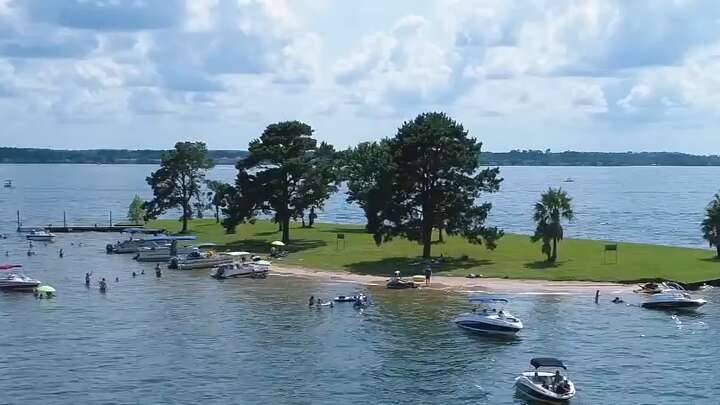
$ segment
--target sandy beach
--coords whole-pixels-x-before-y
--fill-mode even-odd
[[[634,285],[600,282],[531,280],[490,278],[478,278],[472,279],[460,277],[438,276],[433,276],[431,285],[425,288],[440,290],[450,290],[460,292],[484,292],[522,294],[593,294],[599,289],[601,294],[620,294],[633,292]],[[324,281],[349,282],[367,285],[373,285],[384,286],[389,277],[355,274],[347,272],[319,270],[305,267],[273,263],[272,272],[281,275],[318,279]]]

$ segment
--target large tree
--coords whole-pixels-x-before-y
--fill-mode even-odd
[[[220,216],[221,208],[227,208],[227,200],[232,188],[230,185],[224,182],[215,180],[208,180],[206,183],[208,190],[206,194],[209,201],[209,208],[213,209],[217,224],[220,222]]]
[[[146,217],[155,218],[170,209],[178,208],[182,210],[182,232],[188,232],[188,221],[193,215],[193,201],[201,201],[201,190],[206,171],[214,166],[213,162],[208,156],[208,152],[205,144],[201,142],[177,142],[173,150],[167,152],[163,155],[160,168],[149,176],[146,180],[153,190],[154,198],[145,204],[147,212]]]
[[[531,239],[533,242],[542,241],[542,245],[541,252],[547,255],[547,261],[551,263],[556,262],[558,255],[558,242],[563,239],[564,233],[562,225],[562,219],[570,221],[574,218],[574,213],[571,205],[572,200],[565,191],[560,188],[549,188],[546,192],[541,194],[541,199],[535,204],[533,217],[537,224],[535,232]]]
[[[476,202],[483,193],[497,192],[502,180],[499,176],[499,169],[480,169],[481,143],[469,136],[464,127],[443,113],[425,113],[403,124],[394,138],[375,143],[359,145],[351,154],[346,170],[349,192],[349,200],[357,202],[364,210],[368,221],[367,228],[378,244],[400,235],[423,244],[423,258],[431,257],[433,229],[441,224],[448,235],[459,235],[474,243],[484,243],[492,250],[503,233],[498,228],[484,225],[492,204]]]
[[[252,141],[249,146],[249,155],[237,164],[238,173],[232,197],[225,212],[228,217],[224,222],[228,231],[232,231],[236,225],[252,218],[258,211],[276,218],[282,230],[282,241],[288,243],[290,239],[290,220],[301,216],[310,208],[320,208],[334,189],[335,177],[327,160],[335,153],[332,146],[325,144],[317,145],[317,141],[312,137],[312,128],[307,124],[297,121],[287,121],[269,125],[258,139]]]
[[[702,223],[702,227],[703,237],[708,241],[710,246],[716,248],[717,257],[720,258],[720,194],[716,194],[713,199],[708,205],[706,209],[706,216]]]
[[[137,195],[135,195],[128,208],[127,218],[131,223],[136,224],[141,223],[145,216],[146,212],[144,208],[144,201]]]

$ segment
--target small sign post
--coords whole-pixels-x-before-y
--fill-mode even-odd
[[[344,250],[346,241],[344,233],[339,233],[337,234],[336,245],[336,249],[340,249],[340,245],[342,241],[342,247]]]
[[[614,256],[614,262],[613,260],[612,264],[617,264],[618,260],[618,245],[616,244],[606,244],[605,246],[604,244],[603,259],[603,264],[609,264],[607,260],[607,257],[609,253],[613,258]]]

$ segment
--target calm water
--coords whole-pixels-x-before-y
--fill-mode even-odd
[[[550,187],[562,186],[573,197],[577,219],[567,227],[567,236],[697,247],[706,247],[699,230],[705,206],[720,189],[720,167],[505,167],[500,170],[504,180],[500,193],[488,197],[494,204],[490,222],[513,233],[533,233],[532,208],[540,193]],[[133,193],[149,200],[151,193],[144,179],[156,167],[149,165],[0,165],[0,179],[14,179],[15,189],[0,189],[0,225],[14,228],[16,210],[20,209],[25,225],[61,224],[64,210],[70,223],[81,224],[108,223],[111,210],[115,220],[124,219]],[[328,201],[325,210],[319,214],[320,221],[364,224],[362,210],[345,202],[344,190]],[[236,171],[232,166],[219,166],[210,173],[210,178],[233,181]],[[563,182],[570,177],[574,182]]]
[[[432,291],[394,291],[346,283],[326,283],[271,275],[268,279],[216,282],[205,271],[183,272],[165,271],[162,279],[155,279],[150,266],[139,264],[122,255],[104,255],[104,245],[119,236],[108,234],[60,235],[54,244],[36,243],[37,256],[26,257],[26,241],[14,231],[14,210],[21,205],[25,219],[59,223],[66,208],[69,218],[88,223],[101,222],[111,207],[118,217],[134,192],[147,196],[143,180],[148,166],[0,166],[0,177],[15,178],[16,189],[0,191],[1,232],[10,234],[0,245],[10,255],[1,261],[24,263],[27,273],[57,288],[60,294],[52,300],[37,300],[27,293],[0,293],[0,404],[229,404],[442,403],[453,404],[520,404],[525,402],[514,396],[512,381],[534,355],[555,355],[567,361],[579,392],[574,404],[716,404],[720,390],[717,386],[720,330],[720,288],[697,293],[711,302],[694,314],[648,311],[636,306],[640,297],[626,296],[629,305],[611,305],[606,295],[598,306],[586,295],[513,295],[512,310],[527,326],[517,339],[495,339],[462,332],[449,322],[454,315],[466,309],[464,296]],[[507,229],[519,230],[532,225],[520,217],[521,209],[542,189],[572,176],[576,182],[564,184],[576,197],[579,217],[570,234],[602,237],[604,217],[621,228],[623,239],[685,244],[700,244],[694,232],[700,211],[714,188],[715,169],[627,168],[507,168],[505,190],[497,196],[495,220]],[[362,313],[345,304],[312,311],[305,306],[308,295],[328,297],[362,291],[371,295],[375,304]],[[357,215],[337,198],[329,206],[324,218],[358,221]],[[82,275],[86,272],[111,280],[108,294],[85,288]],[[212,174],[220,178],[232,177],[232,168],[218,168]],[[148,273],[132,279],[131,271]],[[65,249],[65,259],[56,256],[59,249]],[[654,213],[639,216],[641,208]]]

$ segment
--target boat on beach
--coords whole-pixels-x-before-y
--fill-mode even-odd
[[[210,271],[210,276],[217,279],[238,278],[265,278],[269,272],[271,261],[261,260],[258,256],[254,256],[249,252],[227,252],[222,254],[229,257],[233,260],[229,263],[225,263],[215,267]]]
[[[17,291],[32,291],[40,285],[40,281],[27,276],[19,271],[13,271],[6,273],[0,273],[0,290]],[[8,265],[0,265],[0,271],[4,271],[22,268],[22,265],[13,264]]]
[[[56,235],[50,232],[43,230],[32,230],[31,232],[26,235],[26,239],[30,240],[41,241],[51,241],[54,239]]]
[[[561,360],[554,358],[546,357],[548,358],[533,358],[530,363],[534,370],[522,372],[515,380],[515,385],[517,392],[533,400],[548,403],[565,403],[574,397],[576,393],[575,387],[572,381],[567,376],[567,368]]]
[[[475,332],[498,334],[513,335],[523,329],[523,325],[520,320],[508,312],[504,311],[503,305],[509,303],[508,299],[491,297],[470,297],[471,304],[475,305],[472,312],[460,314],[453,321],[458,327]]]

